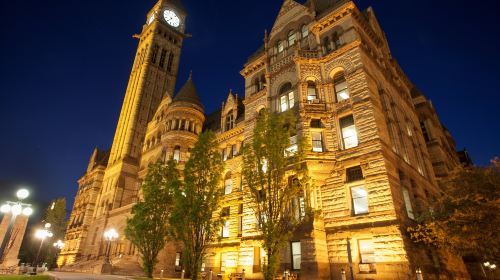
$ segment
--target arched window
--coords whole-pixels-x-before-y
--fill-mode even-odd
[[[281,88],[279,92],[280,93],[279,100],[279,108],[281,112],[283,112],[294,107],[295,100],[294,99],[294,92],[292,91],[292,87],[291,83],[285,83]]]
[[[303,25],[301,29],[302,39],[306,38],[309,34],[309,30],[307,26],[305,25]]]
[[[277,52],[279,53],[283,52],[284,48],[284,41],[280,41],[282,40],[278,41],[277,46]]]
[[[310,81],[308,81],[307,86],[307,99],[308,103],[314,103],[318,101],[319,99],[317,94],[317,90],[316,85],[314,82]]]
[[[227,114],[225,122],[225,131],[228,131],[234,128],[234,117],[233,110],[230,110]]]
[[[293,30],[291,30],[288,34],[288,45],[289,47],[294,45],[296,40],[296,32]]]
[[[227,195],[232,193],[232,183],[233,185],[232,179],[231,172],[229,172],[225,175],[224,182],[224,194]]]
[[[179,162],[181,159],[181,153],[180,149],[181,150],[180,146],[175,146],[173,154],[173,160],[177,162]]]
[[[347,82],[345,78],[344,72],[339,72],[341,73],[337,73],[334,77],[334,88],[337,101],[337,102],[341,102],[348,99],[350,97],[348,89]]]

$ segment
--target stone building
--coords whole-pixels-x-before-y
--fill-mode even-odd
[[[405,230],[419,215],[427,210],[429,202],[440,193],[438,180],[460,165],[451,134],[442,126],[432,105],[414,86],[391,55],[387,41],[372,9],[360,11],[352,1],[312,0],[302,3],[291,0],[285,0],[270,32],[266,33],[263,46],[249,58],[240,73],[245,79],[245,92],[242,97],[230,91],[219,111],[209,114],[205,111],[191,76],[176,95],[173,91],[176,80],[187,12],[179,0],[159,0],[149,13],[140,35],[138,48],[110,155],[95,150],[88,170],[79,182],[79,188],[66,237],[68,245],[62,252],[58,261],[66,270],[99,271],[105,252],[104,231],[112,227],[122,234],[111,250],[115,274],[132,274],[140,272],[139,257],[133,245],[124,238],[123,231],[132,206],[139,198],[140,185],[149,163],[172,157],[182,165],[189,157],[190,150],[202,129],[211,129],[217,133],[225,165],[222,186],[226,192],[220,210],[229,218],[221,229],[220,240],[212,245],[203,265],[204,269],[220,273],[227,279],[231,273],[245,271],[247,279],[262,279],[262,266],[266,260],[258,237],[259,231],[241,175],[242,163],[240,152],[242,143],[251,137],[258,112],[264,108],[277,113],[291,110],[297,115],[297,136],[291,139],[293,143],[300,139],[309,142],[311,149],[305,154],[312,186],[299,199],[299,205],[307,204],[317,213],[309,223],[295,232],[286,250],[282,252],[282,270],[290,270],[302,279],[340,279],[342,270],[349,271],[350,254],[356,279],[414,279],[416,269],[420,267],[427,278],[468,279],[462,260],[446,252],[416,246],[409,239]],[[180,276],[180,247],[170,243],[161,254],[157,272],[163,270],[165,276]]]

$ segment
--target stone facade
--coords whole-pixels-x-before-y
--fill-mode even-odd
[[[218,242],[212,244],[204,262],[204,270],[223,275],[226,280],[231,273],[245,271],[247,279],[262,279],[262,266],[266,258],[260,244],[258,226],[242,181],[242,160],[240,153],[242,143],[251,139],[256,117],[261,109],[266,108],[273,112],[293,110],[297,117],[297,137],[310,146],[306,158],[312,187],[304,190],[302,203],[311,207],[315,214],[306,224],[295,232],[288,247],[282,253],[282,270],[289,270],[300,275],[301,279],[340,279],[342,270],[348,271],[351,258],[355,279],[415,279],[415,269],[421,268],[428,279],[468,279],[462,260],[445,252],[416,246],[410,242],[405,230],[422,213],[428,209],[429,201],[440,194],[438,180],[460,165],[451,136],[441,124],[430,104],[409,80],[391,55],[387,42],[372,9],[360,12],[352,1],[315,0],[303,4],[290,0],[285,0],[271,31],[266,35],[263,46],[250,58],[241,71],[245,81],[244,99],[231,91],[218,112],[206,115],[191,76],[176,96],[173,91],[184,33],[185,12],[179,1],[160,0],[148,14],[148,21],[139,37],[140,42],[109,159],[88,169],[81,180],[66,238],[69,245],[62,252],[59,261],[68,270],[93,270],[104,257],[103,231],[115,227],[122,235],[112,246],[114,272],[120,274],[139,273],[138,254],[134,246],[123,237],[123,230],[132,206],[140,197],[139,186],[149,163],[172,157],[179,161],[181,168],[202,129],[211,129],[217,133],[225,165],[222,184],[227,192],[220,207],[230,216]],[[178,262],[180,246],[170,243],[161,254],[157,270],[163,270],[164,276],[179,277],[181,268]],[[179,16],[180,26],[170,26],[161,16],[165,10],[174,10]],[[432,133],[440,138],[437,149],[422,130],[422,124],[433,123]],[[163,53],[173,54],[174,60],[169,71],[162,62],[170,56]]]

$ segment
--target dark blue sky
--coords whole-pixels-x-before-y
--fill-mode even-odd
[[[4,193],[12,194],[11,188],[20,184],[32,186],[36,200],[46,201],[59,196],[67,196],[71,203],[77,187],[76,181],[84,172],[92,150],[96,146],[108,149],[112,140],[137,43],[131,36],[140,31],[147,12],[156,0],[116,1],[36,0],[14,1],[0,0],[0,21],[2,28],[0,39],[0,200],[8,199]],[[500,26],[497,1],[437,1],[365,0],[355,2],[362,8],[372,5],[387,36],[394,56],[411,79],[433,102],[442,120],[456,138],[458,148],[467,148],[476,164],[486,165],[493,156],[500,154],[500,95],[496,84],[500,81]],[[185,41],[178,84],[186,80],[189,70],[193,69],[195,82],[209,112],[218,108],[230,88],[243,94],[243,78],[238,74],[246,60],[261,44],[265,28],[271,28],[283,0],[205,0],[183,0],[189,13],[187,29],[194,37]]]

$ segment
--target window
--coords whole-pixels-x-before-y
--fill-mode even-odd
[[[343,148],[346,149],[352,148],[358,146],[358,139],[353,117],[354,116],[350,115],[340,119],[340,124],[342,140]]]
[[[312,132],[312,148],[313,152],[323,152],[323,148],[322,133],[320,132]]]
[[[159,47],[156,45],[155,45],[152,50],[151,59],[151,60],[154,65],[157,61],[157,58]]]
[[[309,81],[308,83],[307,92],[307,99],[308,103],[313,103],[318,100],[316,85],[314,82]]]
[[[294,45],[296,40],[296,32],[293,30],[288,33],[288,45],[289,47]]]
[[[328,53],[332,50],[331,47],[330,41],[329,37],[327,37],[323,39],[323,45],[326,52]]]
[[[238,236],[242,236],[243,222],[243,216],[239,216],[238,219]]]
[[[410,197],[408,189],[406,187],[402,187],[403,196],[406,209],[408,217],[411,219],[415,219]]]
[[[175,258],[175,265],[176,267],[180,267],[181,265],[181,252],[177,252]]]
[[[362,170],[360,166],[356,166],[356,167],[347,168],[346,171],[346,176],[347,182],[352,182],[359,181],[364,179],[363,176]]]
[[[167,52],[164,48],[161,52],[159,64],[159,67],[163,68],[164,67],[166,58]]]
[[[313,128],[322,128],[323,126],[320,119],[312,119],[310,123],[310,127]]]
[[[278,41],[277,45],[277,49],[278,53],[282,53],[284,49],[284,42],[282,41]]]
[[[235,143],[233,146],[232,144],[232,153],[233,157],[236,157],[238,155],[238,151],[237,146]]]
[[[238,210],[238,214],[241,214],[239,215],[243,214],[243,204],[239,204]]]
[[[179,162],[181,158],[180,147],[181,146],[175,146],[174,152],[173,155],[173,160],[177,162]]]
[[[226,217],[230,216],[230,207],[224,207],[221,211],[221,217]]]
[[[231,130],[233,127],[234,129],[234,115],[232,110],[230,110],[227,115],[226,118],[226,131]]]
[[[232,179],[231,174],[232,173],[228,172],[225,177],[224,186],[225,184],[225,192],[224,190],[225,195],[233,193],[232,192]]]
[[[301,29],[302,38],[306,38],[309,34],[309,31],[307,26],[305,25],[303,25]]]
[[[174,56],[174,54],[172,53],[170,53],[167,66],[167,71],[170,72],[172,71]]]
[[[424,121],[420,122],[421,129],[424,137],[424,139],[427,143],[428,142],[430,141],[429,133],[428,132],[427,127]]]
[[[353,210],[353,214],[356,215],[366,214],[369,212],[368,209],[368,194],[365,188],[366,187],[358,186],[356,187],[352,187],[351,190],[352,200]]]
[[[341,45],[340,37],[339,36],[337,32],[334,32],[332,36],[332,40],[334,45],[334,49],[338,49]]]
[[[285,149],[285,156],[292,156],[296,154],[298,150],[297,137],[297,135],[295,135],[290,137],[290,145],[289,147]]]
[[[300,270],[301,268],[301,243],[299,242],[293,242],[291,243],[292,259],[292,269],[295,270]]]
[[[292,89],[291,83],[286,83],[286,84],[282,86],[279,92],[280,92],[280,96],[279,100],[280,110],[282,112],[284,112],[294,107],[294,102],[295,104],[294,97],[294,93]]]
[[[229,221],[225,221],[222,228],[222,233],[221,237],[224,238],[228,238],[229,236],[229,231],[230,223]]]
[[[359,240],[358,245],[359,243],[359,250],[361,263],[366,264],[376,263],[375,262],[375,255],[373,245],[373,241],[371,240]]]
[[[350,97],[347,84],[344,73],[343,72],[336,75],[335,74],[334,81],[334,88],[337,101],[337,102],[341,102],[348,99]]]

